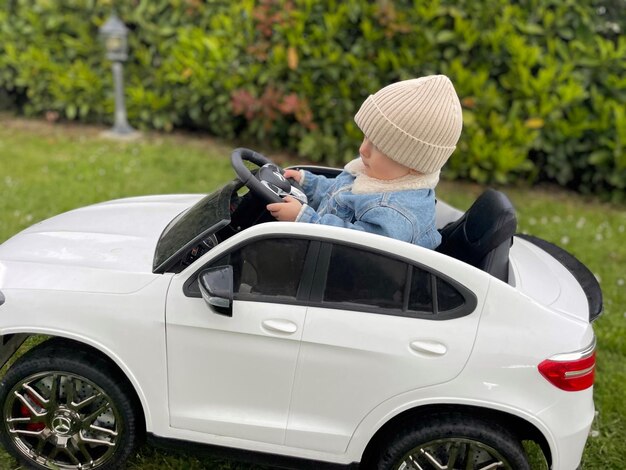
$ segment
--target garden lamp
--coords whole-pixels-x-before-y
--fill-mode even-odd
[[[128,34],[128,30],[122,21],[121,21],[114,12],[101,27],[99,31],[104,43],[106,51],[106,57],[112,61],[112,67],[114,83],[115,109],[115,114],[114,125],[110,132],[112,135],[126,135],[134,133],[134,129],[128,124],[124,98],[123,83],[123,62],[127,60],[128,56],[128,45],[127,40]]]

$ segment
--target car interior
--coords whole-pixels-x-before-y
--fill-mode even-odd
[[[517,221],[514,208],[507,196],[501,192],[492,189],[488,189],[479,196],[468,210],[457,220],[449,223],[440,230],[442,241],[436,250],[442,253],[465,262],[482,270],[505,282],[508,282],[509,272],[509,253],[517,227]]]
[[[458,259],[482,270],[505,282],[509,282],[509,253],[517,227],[517,221],[513,205],[505,194],[493,189],[487,189],[474,202],[468,210],[463,213],[459,212],[460,217],[452,219],[439,229],[443,240],[436,251]],[[242,230],[256,224],[274,221],[274,219],[265,208],[267,202],[252,191],[248,191],[246,186],[240,185],[231,197],[231,222],[212,236],[215,240],[207,247],[197,247],[182,262],[177,271],[183,269],[213,246]],[[294,169],[305,169],[331,178],[340,173],[340,169],[308,165],[288,167]]]

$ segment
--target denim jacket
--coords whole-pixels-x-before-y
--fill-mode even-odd
[[[367,185],[355,185],[359,178],[369,178],[362,174],[360,158],[347,165],[345,170],[332,180],[320,175],[315,175],[307,171],[302,171],[301,186],[308,198],[309,203],[303,206],[295,221],[299,222],[314,223],[355,229],[386,236],[433,249],[437,247],[442,240],[435,226],[435,194],[432,188],[394,190],[398,185],[385,187],[385,181],[371,179]],[[407,188],[424,186],[418,181],[416,185],[409,180]],[[438,180],[437,173],[433,186]]]

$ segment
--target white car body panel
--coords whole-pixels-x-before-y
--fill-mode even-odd
[[[387,318],[383,315],[365,315],[360,312],[318,308],[309,308],[294,387],[286,443],[290,446],[339,453],[344,452],[362,418],[390,397],[452,380],[461,372],[471,350],[480,314],[476,312],[464,317],[457,322],[448,322],[444,326],[435,321],[401,317]],[[419,343],[434,347],[415,349],[411,346]],[[346,394],[347,390],[359,391]],[[371,380],[372,375],[377,377],[376,381]]]
[[[549,429],[547,439],[552,451],[554,469],[576,468],[581,456],[556,441],[555,429],[561,430],[560,435],[575,435],[574,439],[585,441],[594,416],[592,390],[565,393],[553,386],[537,373],[537,364],[548,358],[565,351],[582,350],[594,341],[593,329],[589,323],[554,311],[519,293],[511,286],[496,280],[491,280],[489,300],[485,305],[474,351],[462,376],[469,378],[479,375],[482,381],[468,380],[459,385],[471,396],[490,404],[505,403],[531,415],[533,419],[528,419],[544,432]],[[519,330],[528,331],[527,336],[509,334],[503,337],[503,332]],[[556,414],[549,413],[550,408],[561,410]],[[564,454],[557,449],[568,449]],[[581,454],[584,447],[579,447]]]
[[[554,470],[570,470],[580,462],[580,453],[568,452],[568,448],[582,449],[593,415],[592,389],[568,394],[555,388],[537,373],[537,363],[554,355],[584,348],[594,340],[583,289],[563,291],[560,287],[578,285],[569,271],[529,242],[516,239],[510,254],[515,286],[508,285],[471,266],[431,250],[368,233],[320,225],[275,222],[255,226],[229,238],[178,274],[152,274],[152,261],[157,240],[168,222],[204,195],[133,197],[78,209],[35,225],[0,245],[0,289],[7,300],[0,308],[0,335],[25,332],[72,338],[102,351],[120,367],[135,388],[143,406],[147,430],[158,436],[345,464],[358,461],[374,432],[391,418],[410,408],[429,404],[452,403],[490,408],[518,416],[538,427],[551,447]],[[344,240],[403,257],[439,271],[469,288],[478,299],[474,313],[454,320],[434,321],[311,307],[235,301],[233,318],[213,313],[202,299],[183,296],[183,285],[193,273],[237,244],[251,238],[278,233],[330,240]],[[269,319],[294,324],[294,333],[275,332]],[[410,344],[419,341],[434,353],[412,351]],[[443,224],[458,214],[450,207],[438,220]],[[366,373],[378,376],[377,383],[368,382]],[[528,331],[524,336],[509,333],[517,330]]]
[[[553,257],[546,257],[544,252],[537,246],[517,236],[512,246],[510,256],[511,261],[510,265],[514,275],[516,289],[534,299],[539,303],[563,314],[588,322],[589,312],[587,299],[582,288],[575,289],[577,282],[573,275]],[[568,291],[564,292],[562,286],[568,286]]]
[[[76,268],[83,267],[135,273],[140,272],[151,273],[156,244],[165,227],[174,217],[199,200],[204,195],[170,195],[166,196],[148,196],[115,200],[72,210],[33,225],[0,245],[0,259],[10,261],[19,261],[25,263],[45,263]]]
[[[148,272],[136,272],[113,271],[83,266],[75,267],[64,265],[57,266],[50,263],[26,262],[15,260],[10,261],[0,260],[0,285],[5,289],[28,289],[52,291],[77,292],[109,294],[128,294],[136,292],[145,287],[159,276]]]
[[[1,288],[7,299],[0,312],[0,333],[4,335],[21,332],[66,337],[94,347],[108,356],[122,369],[133,385],[142,403],[148,429],[163,428],[169,424],[167,418],[167,370],[162,365],[166,362],[164,311],[165,295],[171,276],[159,276],[142,290],[132,294],[108,294],[22,288]]]
[[[167,305],[167,331],[170,413],[171,427],[277,444],[284,444],[290,398],[304,323],[306,307],[256,302],[234,301],[232,318],[212,312],[202,298],[189,298],[182,295],[182,286],[179,279],[172,282]],[[283,322],[294,327],[295,333],[277,331],[272,322]]]
[[[286,445],[339,453],[344,452],[356,428],[363,417],[390,397],[453,380],[463,369],[472,348],[488,283],[488,276],[476,276],[463,283],[478,296],[478,304],[473,313],[452,321],[438,321],[416,318],[370,314],[354,311],[314,307],[308,307],[305,328],[292,400]],[[410,256],[410,250],[404,250],[406,256],[419,261],[419,257]],[[345,393],[345,390],[355,390],[359,393]],[[378,378],[372,383],[371,376]]]

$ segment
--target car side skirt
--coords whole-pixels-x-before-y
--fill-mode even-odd
[[[146,439],[149,444],[157,448],[168,450],[180,451],[186,454],[193,453],[194,455],[216,457],[236,460],[249,463],[277,466],[281,468],[289,468],[295,470],[357,470],[360,465],[356,462],[348,464],[340,464],[306,459],[262,452],[254,451],[188,441],[157,436],[151,433],[147,433]]]

